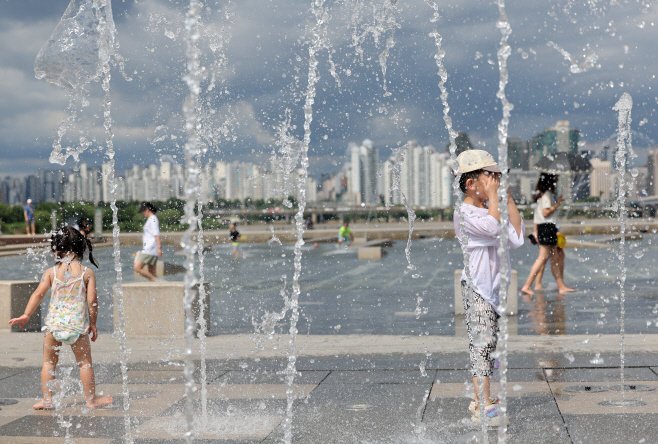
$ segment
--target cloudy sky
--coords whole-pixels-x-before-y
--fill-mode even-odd
[[[502,111],[496,97],[499,76],[496,54],[501,38],[496,26],[499,14],[495,2],[467,0],[453,1],[436,0],[441,18],[432,24],[432,8],[420,0],[335,0],[325,2],[327,47],[318,53],[320,79],[317,86],[310,151],[312,175],[338,169],[348,143],[371,138],[379,148],[382,161],[395,146],[411,138],[443,150],[448,140],[439,93],[435,43],[430,34],[434,29],[442,35],[451,111],[455,129],[467,132],[475,146],[497,153],[496,130]],[[615,134],[618,120],[612,107],[624,91],[633,95],[632,126],[639,164],[644,162],[647,147],[658,141],[655,44],[658,25],[656,0],[559,0],[508,0],[506,7],[511,26],[508,97],[513,104],[509,136],[528,138],[559,120],[569,120],[590,147],[596,149]],[[205,161],[267,161],[280,138],[280,128],[290,118],[289,135],[301,139],[303,132],[303,104],[308,72],[308,42],[315,20],[309,0],[205,0],[199,46],[207,76],[202,85],[202,122],[208,146]],[[112,69],[111,94],[118,167],[154,163],[165,153],[181,159],[184,140],[181,109],[187,90],[182,78],[185,69],[183,24],[186,2],[181,0],[115,0],[112,8],[128,82],[117,67]],[[0,174],[20,174],[51,166],[48,160],[59,123],[69,114],[66,89],[35,78],[34,65],[37,54],[50,37],[68,5],[68,0],[0,0]],[[85,87],[88,106],[78,99],[76,123],[61,144],[75,148],[82,136],[93,142],[79,158],[92,165],[103,161],[102,87],[95,80]],[[393,43],[386,61],[386,92],[380,59],[387,41]],[[67,168],[76,165],[73,157],[68,159]]]

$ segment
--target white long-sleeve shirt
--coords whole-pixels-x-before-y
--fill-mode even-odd
[[[463,204],[461,208],[464,216],[464,226],[468,239],[468,250],[470,254],[470,272],[475,291],[479,294],[498,311],[500,283],[500,261],[496,250],[500,244],[500,225],[494,217],[488,214],[488,208],[479,208],[469,204]],[[518,234],[512,224],[508,221],[507,227],[509,239],[508,246],[512,250],[523,245],[525,234],[525,227],[522,220],[520,235]],[[454,220],[454,227],[457,238],[461,241],[461,232],[459,224],[459,214],[455,211]],[[511,266],[509,252],[507,249],[508,275],[508,284],[511,278]],[[460,279],[466,281],[465,268]]]

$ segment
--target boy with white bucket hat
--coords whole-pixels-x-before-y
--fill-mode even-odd
[[[461,153],[457,159],[460,175],[459,186],[465,196],[461,209],[463,220],[464,235],[468,237],[467,249],[470,254],[469,270],[472,281],[472,289],[467,283],[465,268],[461,276],[462,296],[465,310],[470,354],[470,368],[475,389],[475,396],[469,408],[473,414],[472,421],[480,424],[478,376],[482,378],[485,408],[484,417],[489,426],[501,426],[501,418],[496,401],[491,399],[490,388],[490,377],[494,371],[494,359],[491,354],[496,350],[498,330],[500,278],[500,262],[497,252],[500,242],[499,237],[501,228],[508,231],[508,248],[517,248],[523,245],[525,233],[524,223],[508,189],[508,202],[509,220],[506,227],[501,227],[498,192],[501,172],[500,167],[488,152],[480,150],[468,150]],[[457,237],[462,244],[462,234],[460,224],[460,214],[455,213],[454,228]],[[511,277],[511,269],[508,249],[507,253],[508,271],[508,285]]]

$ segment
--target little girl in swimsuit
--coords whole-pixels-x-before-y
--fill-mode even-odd
[[[98,311],[95,273],[81,264],[85,249],[89,247],[89,261],[98,268],[93,256],[91,244],[79,231],[67,226],[61,229],[51,237],[51,245],[57,265],[44,273],[39,286],[32,295],[22,316],[10,320],[9,324],[19,324],[21,327],[26,324],[50,288],[51,290],[50,304],[45,322],[44,351],[41,379],[43,399],[32,407],[36,410],[49,410],[54,408],[52,402],[52,393],[49,382],[55,379],[55,371],[59,357],[59,351],[63,343],[70,345],[80,370],[80,375],[87,401],[87,408],[93,409],[112,404],[112,398],[108,395],[99,397],[95,393],[95,380],[91,357],[90,340],[95,341],[97,337],[96,319]]]

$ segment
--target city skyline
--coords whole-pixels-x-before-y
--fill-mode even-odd
[[[450,207],[453,202],[452,182],[454,177],[450,168],[448,151],[439,151],[431,144],[420,145],[416,139],[410,139],[388,157],[380,158],[380,150],[373,140],[367,138],[359,143],[349,141],[342,162],[336,161],[337,171],[321,174],[320,179],[309,175],[306,188],[307,202],[334,201],[352,205],[407,204],[413,207]],[[540,158],[550,153],[565,152],[581,155],[591,160],[593,168],[591,174],[583,174],[558,182],[558,194],[578,199],[597,197],[606,201],[613,194],[616,186],[615,150],[606,144],[597,153],[585,148],[589,145],[580,139],[580,129],[571,127],[568,120],[560,120],[527,140],[516,137],[508,138],[510,181],[516,199],[521,202],[531,201],[538,173],[533,167]],[[243,201],[247,199],[284,199],[288,196],[298,197],[297,184],[302,171],[284,158],[273,154],[265,163],[211,161],[202,166],[200,199],[207,202],[222,199]],[[17,203],[29,197],[36,201],[109,201],[109,163],[97,166],[81,163],[69,171],[42,169],[21,179],[8,176],[0,179],[0,202]],[[186,172],[175,156],[162,155],[159,164],[137,165],[117,172],[117,200],[165,200],[171,197],[182,198]],[[657,191],[654,180],[655,149],[649,149],[647,165],[635,168],[636,174],[632,181],[635,187],[631,195],[641,197]],[[456,138],[457,152],[474,148],[467,133],[459,131]],[[632,165],[629,155],[626,159],[629,175]]]

